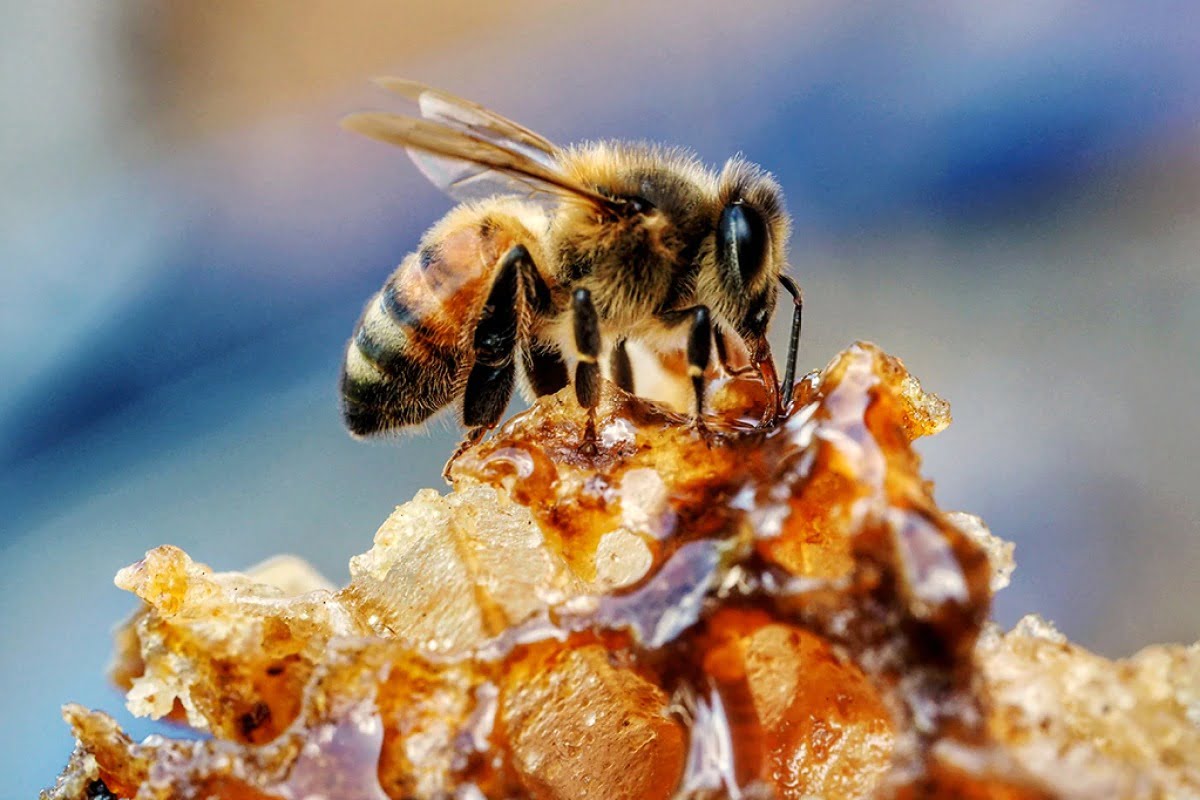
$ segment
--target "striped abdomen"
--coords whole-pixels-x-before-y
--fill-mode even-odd
[[[409,255],[378,292],[367,303],[346,352],[341,379],[342,406],[345,421],[352,434],[366,436],[420,423],[453,401],[460,392],[473,360],[470,344],[475,322],[488,289],[502,243],[491,226],[476,219],[467,224],[454,212],[428,234],[421,250]]]

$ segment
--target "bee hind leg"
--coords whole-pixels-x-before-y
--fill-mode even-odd
[[[515,354],[519,336],[522,307],[521,296],[523,261],[529,257],[522,246],[512,249],[504,258],[498,270],[474,331],[472,344],[474,362],[466,382],[463,404],[463,422],[470,427],[494,427],[499,421],[513,393],[515,374]]]
[[[560,352],[556,347],[534,342],[522,350],[522,365],[526,379],[534,395],[538,397],[554,394],[568,385],[570,381],[569,374]]]
[[[479,443],[490,428],[486,426],[481,426],[469,430],[464,436],[462,440],[444,466],[442,473],[443,479],[448,483],[452,483],[450,474],[452,466],[461,455],[472,447]]]
[[[515,355],[520,331],[522,268],[529,255],[523,247],[514,247],[504,258],[498,269],[488,296],[475,328],[472,344],[474,363],[468,375],[463,395],[462,420],[470,430],[446,467],[446,474],[455,459],[480,440],[486,433],[497,425],[513,394],[515,379]]]

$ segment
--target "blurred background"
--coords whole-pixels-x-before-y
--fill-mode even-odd
[[[739,151],[777,173],[796,219],[791,263],[808,296],[801,368],[817,368],[854,339],[870,339],[903,358],[924,385],[952,402],[956,424],[921,446],[942,507],[980,513],[995,533],[1017,543],[1018,572],[995,609],[1004,625],[1036,609],[1076,640],[1112,657],[1159,640],[1195,641],[1200,631],[1200,372],[1200,12],[1194,3],[1104,3],[1064,0],[990,4],[790,2],[549,3],[265,2],[96,3],[68,0],[8,6],[0,39],[0,264],[0,591],[3,793],[27,797],[54,778],[72,745],[57,708],[69,700],[111,710],[139,737],[153,728],[130,719],[104,678],[112,625],[134,606],[110,578],[149,547],[170,541],[218,569],[239,569],[280,551],[301,554],[337,583],[392,508],[438,477],[459,432],[446,422],[399,444],[356,444],[341,429],[335,388],[343,345],[365,300],[450,202],[425,183],[402,153],[340,131],[336,120],[350,110],[399,105],[366,81],[375,74],[411,76],[481,101],[560,142],[607,136],[685,143],[714,164]]]

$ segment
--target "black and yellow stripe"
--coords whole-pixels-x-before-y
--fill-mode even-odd
[[[533,268],[525,246],[514,246],[518,236],[529,236],[513,218],[504,226],[487,210],[463,205],[449,214],[428,233],[420,250],[410,254],[367,303],[346,350],[341,377],[342,410],[346,425],[357,437],[385,433],[422,422],[461,397],[460,417],[467,425],[491,427],[511,396],[521,303],[519,270]],[[549,294],[543,283],[536,299],[549,305]]]
[[[406,300],[403,282],[397,280],[399,269],[382,291],[373,296],[367,304],[347,348],[341,376],[342,411],[345,423],[352,433],[359,436],[368,436],[423,422],[454,399],[463,361],[457,348],[445,346],[427,327]]]

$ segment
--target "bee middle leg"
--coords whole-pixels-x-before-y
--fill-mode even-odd
[[[577,357],[574,380],[575,395],[580,406],[588,411],[586,438],[589,444],[594,447],[595,437],[595,409],[599,402],[602,379],[598,361],[601,350],[601,335],[598,315],[587,288],[578,288],[572,295],[573,328]]]
[[[621,338],[612,349],[610,368],[613,381],[625,392],[631,394],[635,394],[635,389],[633,368],[627,348],[627,342],[626,338]]]

